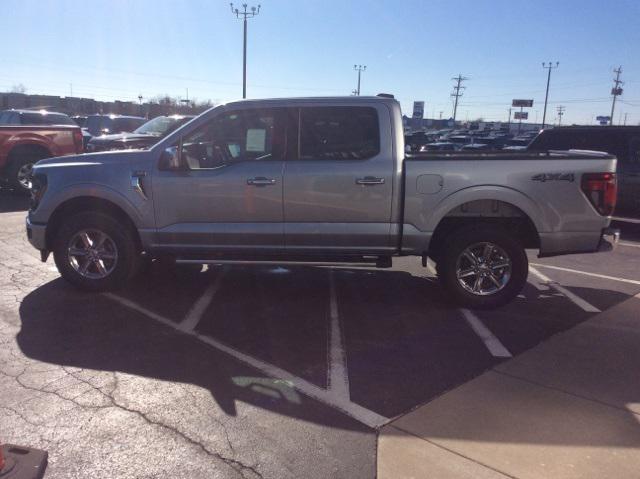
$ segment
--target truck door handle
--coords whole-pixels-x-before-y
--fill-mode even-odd
[[[380,185],[385,183],[385,179],[384,178],[380,178],[368,176],[363,178],[359,178],[355,180],[356,184],[361,185]]]
[[[265,186],[272,185],[276,184],[276,179],[263,177],[257,177],[253,178],[247,179],[247,185],[258,186]]]

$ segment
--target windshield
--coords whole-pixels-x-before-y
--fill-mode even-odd
[[[189,118],[179,117],[173,117],[159,116],[145,123],[136,129],[133,133],[146,134],[157,136],[162,136],[176,128],[187,120]]]

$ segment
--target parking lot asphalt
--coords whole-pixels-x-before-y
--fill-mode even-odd
[[[542,259],[529,255],[533,266],[526,288],[514,302],[496,311],[465,311],[447,302],[430,268],[422,268],[415,258],[395,259],[393,269],[304,266],[222,266],[171,268],[154,265],[134,284],[118,292],[99,296],[78,292],[59,278],[51,260],[43,264],[24,236],[24,202],[0,195],[0,372],[0,440],[49,450],[50,463],[47,477],[375,477],[376,433],[379,427],[555,335],[578,324],[640,292],[640,239],[631,227],[616,252]]]

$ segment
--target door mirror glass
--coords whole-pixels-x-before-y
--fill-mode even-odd
[[[185,169],[182,164],[180,157],[179,148],[176,146],[172,146],[167,148],[162,152],[159,163],[159,169],[167,171],[180,171]]]

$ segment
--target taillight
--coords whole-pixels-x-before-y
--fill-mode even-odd
[[[584,193],[594,207],[601,215],[608,216],[612,214],[616,205],[617,195],[617,188],[616,175],[613,173],[587,173],[582,176],[581,186]]]
[[[73,136],[74,144],[76,148],[76,153],[80,154],[84,152],[83,137],[82,133],[80,129],[78,129],[73,131]]]

